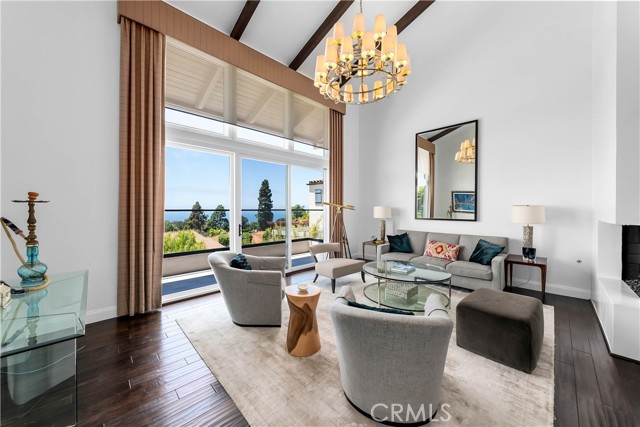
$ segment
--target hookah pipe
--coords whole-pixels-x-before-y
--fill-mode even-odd
[[[47,268],[45,264],[40,263],[37,258],[39,246],[35,232],[36,228],[35,209],[35,203],[49,203],[45,201],[36,200],[39,194],[35,192],[28,192],[28,200],[15,200],[12,202],[21,203],[27,203],[29,216],[27,221],[29,233],[26,237],[24,232],[11,221],[4,217],[0,218],[0,222],[11,243],[15,253],[21,262],[22,267],[18,269],[18,273],[23,279],[23,287],[34,291],[46,287],[50,282],[49,278],[45,273]],[[28,261],[24,259],[20,253],[14,240],[9,231],[9,228],[17,235],[26,240]],[[28,273],[29,279],[24,276],[25,272]],[[33,282],[34,277],[39,281]],[[30,283],[29,287],[26,283]]]

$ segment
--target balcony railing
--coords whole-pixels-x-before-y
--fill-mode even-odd
[[[229,219],[230,213],[229,209],[165,209],[165,226],[164,257],[171,257],[219,251],[229,249],[230,240]],[[247,249],[282,244],[286,239],[287,226],[285,218],[286,214],[286,209],[273,209],[269,212],[255,209],[242,209],[242,247]],[[323,209],[292,209],[292,223],[290,228],[293,242],[310,241],[322,241],[323,235]],[[293,244],[292,254],[307,252],[307,250],[302,251],[302,246]]]

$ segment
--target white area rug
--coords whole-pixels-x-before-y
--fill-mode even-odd
[[[379,425],[360,414],[346,401],[341,386],[334,333],[329,308],[334,299],[328,281],[321,278],[317,282],[323,289],[317,312],[322,348],[316,355],[305,358],[292,357],[285,351],[285,344],[289,314],[287,304],[283,301],[283,328],[242,328],[233,324],[226,310],[196,312],[177,320],[198,352],[252,426],[316,426]],[[542,353],[536,369],[531,375],[509,368],[460,348],[456,344],[455,327],[451,338],[443,381],[443,403],[447,404],[448,418],[441,410],[438,425],[455,426],[553,426],[554,410],[554,307],[544,305],[545,331]],[[364,286],[358,274],[338,280],[338,286],[352,286],[359,302],[372,303],[361,293]],[[451,316],[455,322],[455,306],[468,293],[453,290]]]

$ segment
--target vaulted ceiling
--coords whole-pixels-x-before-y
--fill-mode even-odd
[[[343,23],[346,31],[350,29],[355,15],[359,12],[359,2],[351,0],[305,0],[291,1],[269,0],[256,1],[232,0],[201,1],[193,0],[163,0],[167,3],[220,31],[237,39],[247,45],[313,79],[316,56],[324,52],[324,41],[332,32],[332,26],[336,19]],[[399,33],[430,6],[433,1],[399,0],[382,1],[376,0],[364,0],[363,5],[367,28],[372,28],[374,17],[379,14],[384,14],[388,25],[397,24]]]

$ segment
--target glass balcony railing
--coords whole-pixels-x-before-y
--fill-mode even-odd
[[[230,211],[226,209],[165,209],[164,255],[169,257],[216,251],[229,249],[230,241]],[[279,244],[283,244],[286,239],[287,226],[285,209],[272,209],[268,211],[261,211],[257,209],[242,209],[242,248],[254,248]],[[290,229],[293,242],[313,240],[322,241],[324,233],[323,209],[313,209],[293,208],[292,213],[292,223]],[[294,244],[292,250],[292,255],[304,252],[308,252],[308,248],[302,251],[304,245]]]

